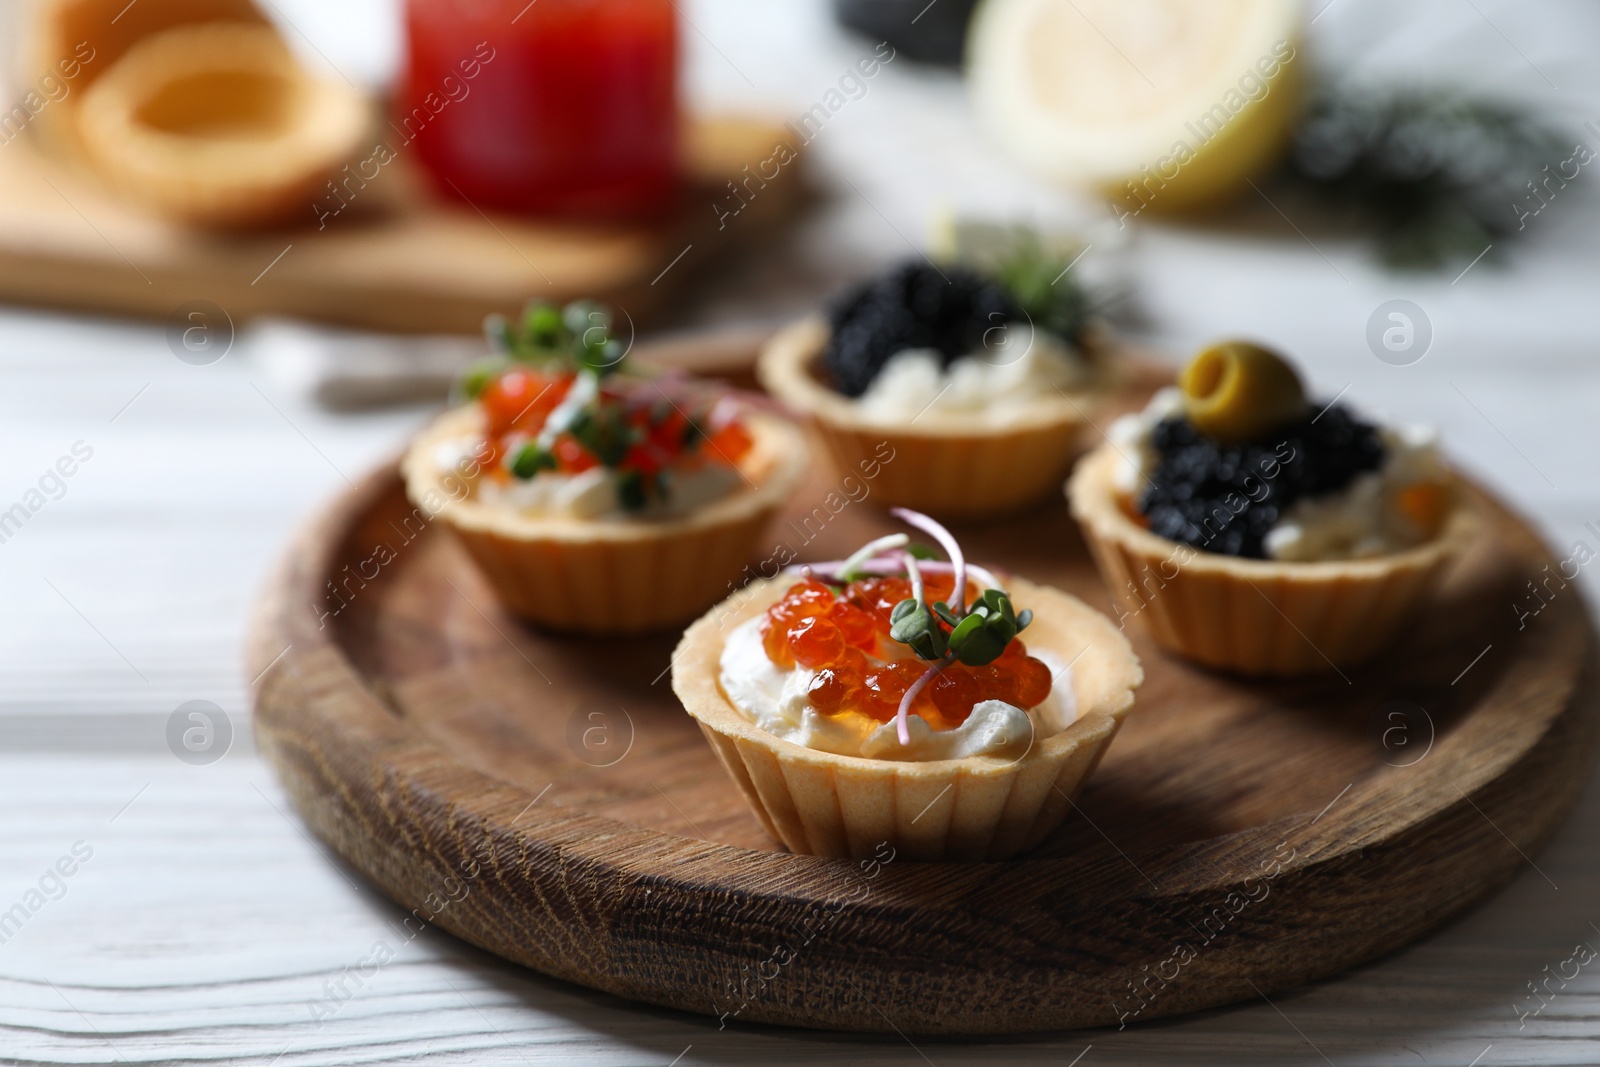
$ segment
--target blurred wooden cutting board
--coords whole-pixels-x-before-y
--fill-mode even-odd
[[[770,231],[800,203],[799,160],[790,160],[771,180],[751,179],[781,144],[798,154],[794,136],[781,123],[718,116],[693,120],[686,127],[687,186],[681,210],[661,223],[565,223],[481,213],[472,206],[433,199],[403,153],[320,230],[309,203],[306,226],[239,236],[208,235],[168,223],[118,199],[93,177],[42,152],[29,136],[0,145],[0,301],[165,318],[191,300],[212,301],[237,323],[268,313],[395,331],[477,332],[487,312],[512,312],[533,296],[558,301],[591,296],[625,308],[637,320],[646,318],[707,259]],[[729,182],[747,183],[737,200]]]

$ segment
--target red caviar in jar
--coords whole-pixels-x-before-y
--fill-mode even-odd
[[[673,0],[406,0],[407,60],[398,84],[389,144],[402,151],[409,143],[442,196],[464,199],[477,207],[562,215],[625,216],[657,213],[673,203],[679,179],[678,16]]]

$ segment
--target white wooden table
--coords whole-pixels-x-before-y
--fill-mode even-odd
[[[239,656],[245,617],[270,563],[297,522],[358,472],[392,451],[425,416],[424,410],[333,416],[273,387],[245,343],[210,367],[176,360],[158,327],[0,310],[0,512],[17,502],[79,441],[93,453],[0,549],[0,1063],[482,1063],[486,1064],[1051,1063],[1591,1064],[1600,1062],[1600,964],[1589,964],[1534,1016],[1530,987],[1561,968],[1579,942],[1600,943],[1600,792],[1591,787],[1566,829],[1501,894],[1429,939],[1345,977],[1258,1003],[1130,1029],[966,1044],[736,1027],[620,1001],[519,970],[433,930],[407,941],[398,911],[311,840],[249,744],[249,695]],[[1460,279],[1385,276],[1343,241],[1163,228],[1142,232],[1130,251],[1158,345],[1178,353],[1220,333],[1252,333],[1300,355],[1323,394],[1441,426],[1455,456],[1534,517],[1563,549],[1579,538],[1600,549],[1600,491],[1594,245],[1600,226],[1593,189],[1579,182],[1544,214],[1502,267],[1483,262]],[[1007,171],[984,152],[952,79],[899,66],[886,71],[814,144],[820,179],[839,194],[789,242],[751,255],[679,317],[687,323],[786,313],[882,259],[904,253],[935,203],[1057,215],[1061,200]],[[1600,115],[1600,79],[1589,59],[1600,16],[1575,1],[1417,3],[1400,15],[1374,0],[1339,0],[1312,32],[1323,53],[1405,73],[1415,65],[1469,73],[1478,85],[1555,101],[1585,119]],[[830,32],[818,4],[689,3],[692,90],[701,100],[752,99],[799,114],[866,48]],[[1404,368],[1379,362],[1363,340],[1369,314],[1392,297],[1420,304],[1436,331],[1427,358]],[[210,766],[181,763],[166,743],[168,716],[189,699],[219,704],[236,732],[231,752]],[[382,11],[282,2],[336,61],[381,71],[383,50],[350,46],[350,27]],[[359,967],[382,940],[396,956],[374,974]]]

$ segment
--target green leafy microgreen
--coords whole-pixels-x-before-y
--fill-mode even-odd
[[[999,260],[993,268],[996,277],[1026,314],[1033,325],[1074,343],[1079,341],[1094,310],[1088,294],[1067,271],[1076,259],[1063,257],[1046,250],[1035,235],[1029,234],[1012,252]]]
[[[522,325],[523,335],[531,345],[547,349],[554,349],[560,345],[562,338],[563,322],[562,315],[551,303],[533,302],[526,306]]]
[[[493,314],[485,320],[485,333],[492,347],[512,360],[544,366],[564,366],[570,369],[590,369],[603,376],[617,370],[627,353],[624,345],[612,336],[612,317],[608,309],[595,301],[574,301],[561,309],[547,302],[531,301],[516,320]]]
[[[921,659],[935,660],[941,658],[947,650],[947,642],[945,633],[925,604],[914,598],[908,598],[899,602],[892,611],[890,636],[895,640],[908,645]]]
[[[905,545],[905,551],[913,557],[919,560],[936,560],[940,559],[938,552],[932,547],[924,543],[913,542]]]
[[[634,436],[621,411],[613,407],[600,406],[578,412],[566,430],[604,466],[613,468],[620,465],[633,441]]]
[[[540,448],[530,441],[521,447],[511,461],[510,470],[515,477],[525,480],[531,479],[541,471],[548,469],[556,469],[557,464],[555,458],[549,451]]]
[[[686,450],[694,450],[708,436],[699,422],[690,418],[686,423],[682,432],[682,444]]]
[[[609,373],[622,360],[623,352],[621,343],[613,339],[607,338],[593,343],[583,343],[578,352],[578,360],[581,365],[602,375]]]
[[[981,607],[975,607],[972,613],[963,618],[949,636],[949,642],[955,647],[957,658],[974,665],[990,662],[995,656],[979,658],[983,649],[987,647],[987,642],[981,640],[985,626],[986,616]]]
[[[973,666],[983,665],[994,661],[1032,618],[1032,613],[1026,610],[1021,617],[1015,614],[1010,599],[1002,590],[988,588],[948,637],[948,647],[962,663]]]
[[[590,330],[597,328],[608,333],[610,319],[609,312],[598,302],[591,300],[577,300],[568,304],[562,309],[561,316],[563,326],[581,342],[588,343],[587,335]]]
[[[637,470],[620,471],[617,479],[616,488],[619,502],[626,511],[641,511],[647,503],[647,493],[643,473]]]

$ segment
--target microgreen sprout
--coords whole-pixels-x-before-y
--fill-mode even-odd
[[[908,535],[901,533],[878,538],[863,546],[837,566],[837,574],[840,580],[848,582],[854,579],[860,572],[860,568],[867,562],[888,551],[907,545],[910,539]]]
[[[958,542],[941,524],[921,513],[897,507],[891,514],[933,537],[949,557],[948,562],[934,559],[926,546],[912,544],[904,533],[874,539],[842,561],[807,564],[805,574],[845,585],[866,574],[885,576],[904,573],[911,583],[911,596],[897,603],[891,613],[890,638],[910,647],[917,657],[929,661],[928,669],[905,691],[896,714],[897,736],[903,746],[910,743],[908,719],[914,699],[945,668],[955,662],[977,667],[998,660],[1012,640],[1032,622],[1032,611],[1015,612],[1011,600],[990,570],[967,563]],[[928,602],[924,571],[953,574],[951,602]],[[968,574],[984,588],[969,608],[966,602],[966,581]]]
[[[910,741],[908,721],[910,708],[921,691],[947,664],[950,660],[943,659],[933,664],[908,688],[899,705],[896,717],[897,737],[902,746],[909,745]]]
[[[500,373],[516,363],[593,372],[602,378],[618,370],[627,354],[624,344],[612,336],[612,315],[606,307],[594,301],[579,300],[559,308],[549,302],[531,301],[514,320],[496,313],[485,317],[484,332],[493,354],[471,362],[458,378],[455,391],[460,399],[475,400]]]
[[[926,602],[924,582],[915,556],[906,555],[905,562],[912,585],[912,596],[899,602],[892,611],[890,635],[893,639],[909,645],[921,659],[938,659],[943,657],[948,647],[943,629],[939,626]]]
[[[947,555],[954,568],[954,586],[952,597],[959,614],[965,603],[965,561],[959,544],[947,529],[926,515],[903,508],[892,508],[891,514],[933,536]]]

